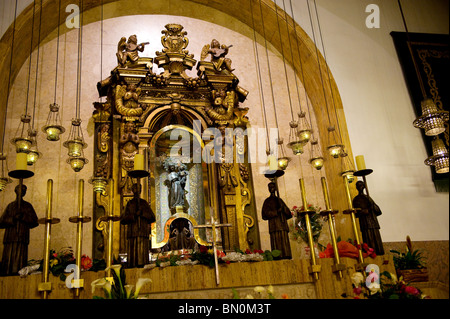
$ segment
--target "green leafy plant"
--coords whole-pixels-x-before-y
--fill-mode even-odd
[[[416,269],[420,269],[425,268],[425,258],[420,250],[413,250],[411,241],[408,235],[406,239],[407,242],[406,247],[406,251],[405,253],[394,250],[390,250],[391,253],[396,254],[393,257],[395,267],[397,270]]]
[[[400,252],[395,250],[391,250],[389,251],[397,255],[393,257],[395,268],[398,269],[402,270],[409,269],[421,269],[425,267],[424,257],[423,257],[421,252],[419,250],[409,251],[405,253]]]

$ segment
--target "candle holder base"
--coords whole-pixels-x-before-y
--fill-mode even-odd
[[[46,224],[48,223],[52,224],[56,224],[60,223],[60,219],[58,218],[40,218],[39,220],[38,218],[38,223],[41,224]]]
[[[9,176],[16,179],[26,179],[31,177],[34,176],[34,172],[27,170],[13,170],[8,173]]]
[[[366,176],[372,173],[374,171],[371,169],[364,169],[356,171],[352,174],[355,176]]]
[[[334,215],[340,212],[338,210],[334,210],[330,209],[328,210],[319,211],[321,212],[319,214],[322,216],[327,216],[331,214],[332,215]]]
[[[128,172],[128,175],[133,178],[141,178],[148,177],[150,175],[148,171],[144,170],[133,170]]]
[[[264,172],[264,176],[269,179],[279,178],[285,174],[285,171],[283,170],[267,170]]]
[[[103,216],[98,219],[101,221],[106,221],[104,222],[111,221],[115,222],[120,220],[120,217],[118,216]]]
[[[343,214],[350,214],[355,213],[353,214],[358,214],[362,211],[361,210],[360,208],[353,208],[351,209],[347,209],[343,211]]]
[[[69,218],[69,222],[74,223],[83,222],[81,223],[86,223],[91,221],[91,217],[85,216],[79,217],[81,216],[73,216]]]

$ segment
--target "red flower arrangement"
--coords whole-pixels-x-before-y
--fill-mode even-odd
[[[82,254],[81,261],[81,269],[85,271],[86,271],[92,268],[93,264],[92,260],[89,256],[83,255]]]

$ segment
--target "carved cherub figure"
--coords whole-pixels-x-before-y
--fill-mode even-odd
[[[138,101],[141,93],[141,88],[134,83],[127,85],[117,85],[115,94],[116,108],[118,112],[122,115],[127,116],[138,116],[142,115],[143,111],[142,107]]]
[[[208,44],[203,47],[201,54],[201,60],[204,61],[208,55],[211,55],[211,61],[218,72],[228,73],[230,74],[235,70],[230,67],[232,62],[230,58],[224,57],[229,53],[229,49],[232,45],[227,46],[225,45],[220,45],[219,40],[213,39],[210,45]]]
[[[118,49],[116,54],[119,66],[124,67],[127,62],[136,63],[139,57],[138,51],[143,53],[145,45],[149,44],[149,42],[146,42],[138,44],[136,35],[132,35],[128,38],[127,42],[125,36],[121,38],[118,44]]]

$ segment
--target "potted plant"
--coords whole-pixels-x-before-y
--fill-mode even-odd
[[[404,282],[419,282],[428,281],[428,272],[425,266],[425,258],[419,250],[413,250],[411,241],[409,236],[407,236],[406,252],[404,253],[394,250],[389,251],[395,254],[393,258],[398,277],[403,277]]]

